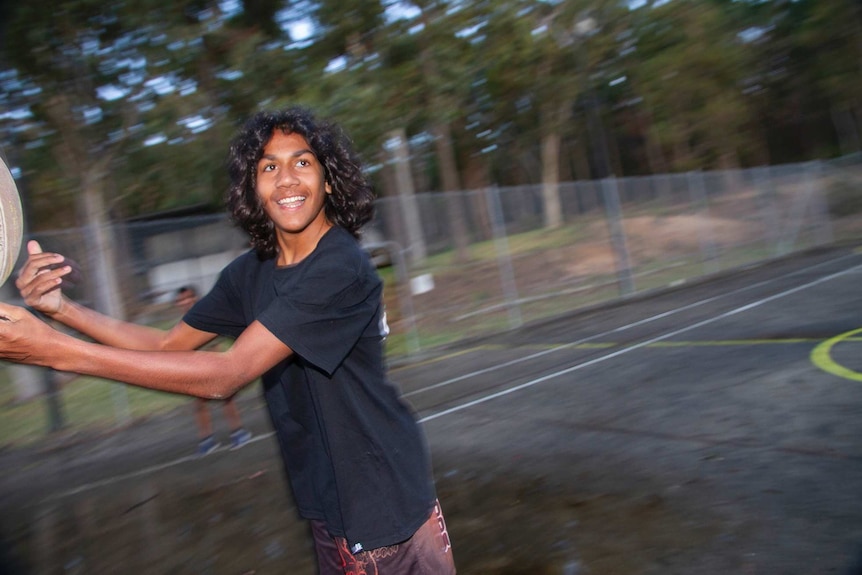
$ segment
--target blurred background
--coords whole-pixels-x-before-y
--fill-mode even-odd
[[[222,267],[247,246],[223,213],[224,157],[237,124],[256,111],[301,103],[344,126],[362,157],[378,194],[376,215],[362,239],[386,282],[386,303],[392,331],[388,351],[393,360],[554,315],[862,236],[862,7],[856,0],[484,0],[421,0],[410,2],[379,0],[58,0],[52,3],[0,2],[0,145],[23,196],[27,235],[77,261],[82,276],[69,295],[110,315],[161,326],[177,320],[171,296],[183,284],[209,289]],[[116,422],[177,405],[177,399],[117,387],[106,393],[99,382],[6,365],[1,400],[5,413],[0,442],[13,443],[72,425],[89,425],[108,414]],[[49,398],[39,417],[30,412],[35,397]],[[14,285],[7,281],[0,298],[15,302]]]

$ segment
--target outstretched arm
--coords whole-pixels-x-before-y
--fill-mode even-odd
[[[226,399],[292,354],[292,350],[258,322],[252,323],[227,351],[143,351],[118,348],[102,344],[86,342],[57,331],[22,308],[0,303],[0,359],[115,380],[146,388],[210,399]]]
[[[64,296],[61,289],[64,278],[74,271],[62,254],[43,252],[38,242],[31,240],[27,245],[28,259],[16,279],[16,284],[26,304],[53,319],[101,343],[117,348],[143,350],[178,349],[195,349],[213,339],[215,335],[193,330],[181,323],[169,332],[164,330],[115,319],[83,306]]]

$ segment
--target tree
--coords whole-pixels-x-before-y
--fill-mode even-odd
[[[577,66],[573,62],[574,51],[568,50],[572,42],[560,5],[552,6],[540,3],[518,1],[500,5],[491,15],[487,26],[485,47],[492,55],[488,69],[488,75],[495,94],[504,105],[497,109],[515,119],[512,124],[522,126],[526,133],[539,141],[539,171],[536,175],[541,178],[545,226],[551,229],[562,224],[562,212],[559,191],[559,171],[562,134],[569,119],[574,100],[572,85],[579,78]]]
[[[739,165],[738,153],[748,140],[753,108],[743,92],[745,73],[752,69],[746,50],[727,14],[711,3],[688,0],[638,8],[646,12],[638,32],[636,64],[629,70],[642,96],[651,122],[651,136],[659,147],[670,152],[673,166],[680,171],[707,166],[735,167]]]
[[[271,43],[272,26],[262,26],[258,18],[251,30],[240,26],[242,12],[225,13],[218,2],[197,1],[169,4],[155,0],[122,1],[64,0],[47,9],[23,2],[10,11],[4,52],[17,78],[10,96],[22,114],[4,127],[15,134],[16,147],[29,149],[22,157],[25,180],[32,180],[30,189],[45,188],[50,210],[37,210],[36,227],[67,227],[76,224],[85,228],[94,270],[91,278],[97,308],[117,317],[124,316],[110,221],[114,217],[199,202],[214,203],[221,195],[220,175],[223,152],[214,156],[212,149],[224,150],[231,107],[224,102],[235,102],[254,109],[260,100],[244,100],[243,84],[224,73],[236,64],[256,75],[279,79],[292,86],[284,72],[274,73],[276,67],[287,69],[282,52],[273,50],[275,57],[255,59],[252,54]],[[272,15],[276,2],[250,2],[256,8]],[[62,209],[64,201],[75,209]],[[264,83],[255,78],[255,89]]]
[[[813,85],[827,103],[841,153],[848,153],[862,150],[862,5],[852,0],[820,0],[804,2],[799,9],[803,14],[795,19],[799,24],[788,30],[800,52],[809,57],[803,62]]]

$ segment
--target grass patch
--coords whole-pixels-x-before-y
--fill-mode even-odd
[[[167,412],[188,403],[190,399],[182,396],[144,389],[88,377],[78,377],[63,386],[58,398],[66,429],[108,429],[121,423],[123,418],[135,419]],[[47,396],[40,395],[23,402],[16,402],[14,385],[10,379],[11,371],[6,368],[3,372],[3,382],[0,386],[0,445],[7,446],[25,445],[42,438],[50,432],[49,410]]]

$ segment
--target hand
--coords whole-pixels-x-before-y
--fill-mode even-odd
[[[58,333],[45,323],[23,308],[0,302],[0,359],[35,365],[47,365],[47,350],[51,350],[52,342],[52,335]]]
[[[64,277],[72,273],[74,268],[70,260],[66,260],[62,255],[54,253],[43,253],[42,249],[38,242],[32,240],[27,243],[28,260],[21,269],[15,283],[26,304],[31,307],[49,316],[58,313],[62,307],[63,299],[62,288]]]

